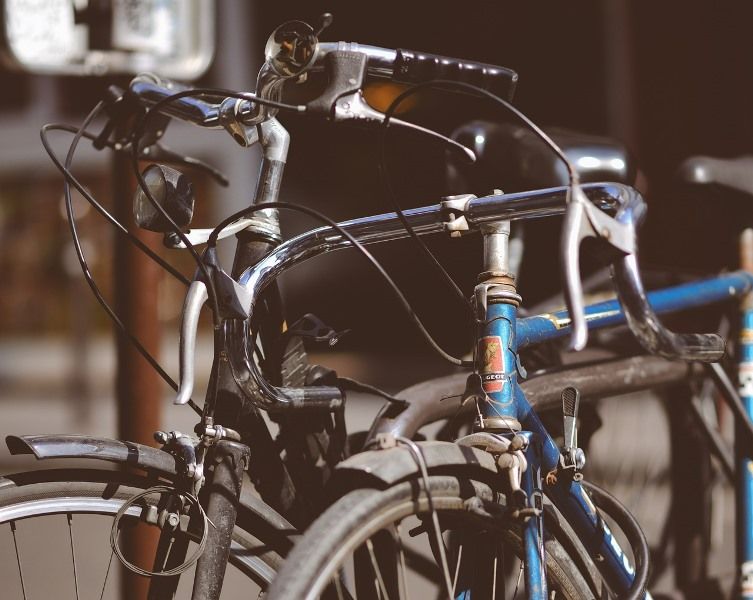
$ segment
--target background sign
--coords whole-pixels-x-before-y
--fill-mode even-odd
[[[8,66],[38,74],[91,75],[133,74],[149,70],[167,78],[187,80],[196,79],[206,71],[212,59],[215,41],[215,0],[2,0],[2,57]]]

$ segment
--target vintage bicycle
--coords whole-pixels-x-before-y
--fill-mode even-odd
[[[336,223],[312,210],[277,201],[289,138],[275,114],[286,109],[336,121],[418,128],[368,107],[360,91],[367,73],[421,86],[442,86],[499,98],[478,86],[485,85],[509,98],[517,77],[511,70],[436,56],[348,43],[319,43],[319,32],[299,21],[283,25],[271,35],[255,95],[211,89],[189,89],[148,76],[136,77],[127,91],[113,90],[79,128],[47,126],[75,133],[65,161],[51,154],[65,176],[69,207],[71,186],[89,195],[70,170],[76,146],[84,136],[99,146],[132,153],[133,163],[148,156],[185,164],[192,162],[158,144],[170,117],[228,130],[241,146],[261,145],[265,155],[254,205],[210,229],[189,229],[192,200],[183,174],[157,164],[138,174],[141,189],[134,206],[138,225],[164,233],[168,246],[188,249],[197,261],[197,273],[188,286],[181,331],[181,373],[176,400],[201,412],[196,438],[177,432],[157,432],[161,449],[95,437],[55,436],[11,436],[8,440],[12,453],[32,453],[42,460],[54,457],[103,459],[146,471],[147,475],[86,471],[42,471],[5,477],[0,484],[0,520],[11,532],[22,598],[34,582],[23,568],[23,527],[56,514],[62,516],[76,595],[81,567],[74,524],[92,513],[112,517],[111,532],[97,558],[104,596],[113,562],[152,580],[150,598],[173,597],[182,575],[194,562],[193,598],[218,598],[228,561],[265,590],[292,543],[290,538],[325,506],[328,471],[359,487],[329,508],[300,543],[269,595],[289,598],[331,593],[398,597],[404,556],[416,557],[393,538],[394,519],[416,515],[438,558],[440,581],[447,592],[471,594],[476,586],[502,593],[495,574],[511,567],[501,561],[476,580],[461,568],[463,548],[479,549],[479,566],[497,558],[496,545],[511,545],[523,568],[527,597],[545,598],[555,591],[575,599],[608,590],[641,598],[647,577],[646,547],[639,527],[612,496],[581,481],[582,457],[575,432],[579,391],[567,384],[573,374],[548,375],[557,402],[564,402],[567,432],[563,454],[529,405],[517,379],[523,372],[517,349],[573,333],[573,347],[584,347],[588,329],[627,323],[649,352],[690,361],[718,361],[725,347],[717,335],[672,335],[654,314],[744,297],[753,281],[745,271],[645,295],[635,261],[635,229],[645,209],[639,193],[624,184],[580,184],[574,169],[568,186],[522,193],[451,197],[432,206]],[[453,364],[470,368],[463,404],[479,410],[477,431],[456,442],[413,443],[410,439],[421,424],[447,416],[448,405],[410,404],[307,364],[300,337],[331,339],[336,333],[308,318],[286,336],[275,279],[289,267],[324,253],[353,246],[369,257],[364,244],[441,232],[458,235],[480,229],[485,247],[484,273],[473,295],[478,341],[472,362],[451,357],[434,343],[401,294],[402,304],[436,350]],[[506,257],[510,220],[566,215],[563,254],[569,312],[517,320],[518,297]],[[391,435],[372,435],[373,442],[392,449],[362,452],[348,460],[341,413],[347,388],[388,396],[389,405],[373,432],[392,426]],[[578,266],[579,243],[591,237],[613,265],[620,300],[584,308]],[[201,409],[192,401],[198,316],[205,302],[212,308],[215,354],[207,401]],[[143,522],[160,531],[153,564],[141,566],[122,549],[123,531]],[[324,68],[329,83],[319,98],[300,106],[281,102],[282,85]],[[277,210],[297,210],[323,222],[324,226],[282,242]],[[633,363],[657,368],[656,384],[686,377],[688,368],[662,359],[635,357]],[[231,273],[224,273],[215,256],[218,240],[238,233],[239,246]],[[627,535],[637,561],[637,572],[595,507],[612,516]],[[275,415],[285,433],[285,460],[258,410]],[[471,155],[465,147],[434,132],[419,128],[464,155]],[[100,133],[91,133],[91,124],[104,111],[109,123]],[[112,138],[132,118],[138,119],[130,137]],[[241,486],[247,469],[262,499]],[[357,558],[351,573],[341,564],[351,550]],[[444,541],[449,523],[460,543]],[[519,115],[543,140],[552,140]]]

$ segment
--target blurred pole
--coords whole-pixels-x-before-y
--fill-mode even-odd
[[[114,286],[115,310],[127,328],[153,356],[158,357],[160,334],[158,314],[158,287],[161,268],[131,244],[116,235],[114,239]],[[125,336],[116,331],[116,391],[119,439],[153,445],[153,434],[160,426],[161,379]],[[135,186],[130,160],[124,156],[112,155],[112,188],[115,217],[145,242],[154,244],[153,237],[133,225],[132,197]],[[159,531],[155,528],[137,528],[121,538],[126,556],[137,561],[154,555]],[[124,572],[122,583],[122,597],[129,600],[146,598],[149,579]]]
[[[248,91],[255,91],[256,75],[261,63],[260,45],[256,43],[255,14],[258,10],[258,2],[217,2],[218,42],[212,70],[212,83],[220,87]],[[246,149],[228,144],[218,145],[219,152],[215,155],[230,182],[228,192],[215,196],[222,200],[213,204],[213,218],[216,223],[236,211],[249,206],[252,202],[256,187],[257,179],[261,163],[258,151]],[[220,255],[224,264],[229,268],[232,263],[231,251],[234,250],[234,244],[220,244]]]
[[[605,50],[605,74],[608,129],[608,133],[626,144],[631,151],[636,152],[638,148],[638,138],[636,124],[635,80],[633,75],[634,29],[630,12],[631,4],[629,0],[610,0],[603,3]]]

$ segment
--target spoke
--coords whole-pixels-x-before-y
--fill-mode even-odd
[[[408,589],[406,579],[406,569],[405,556],[399,523],[395,527],[400,559],[400,580],[402,587],[402,591],[400,591],[400,598],[403,598],[403,593],[406,599],[409,598]]]
[[[462,559],[463,546],[461,543],[458,548],[458,557],[455,570],[452,589],[453,593],[453,598],[455,595],[460,567]]]
[[[335,587],[337,592],[338,600],[346,600],[343,594],[341,578],[341,574],[339,570],[337,575],[334,579]]]
[[[492,596],[492,600],[496,600],[497,594],[496,595],[497,579],[498,556],[498,552],[495,551],[495,554],[493,564],[493,579]]]
[[[77,572],[77,568],[75,550],[75,545],[73,533],[73,529],[72,522],[73,518],[71,513],[67,513],[67,519],[69,531],[69,536],[72,560],[73,564],[74,579],[74,583],[76,595],[76,600],[79,600],[79,590]]]
[[[111,552],[108,563],[104,581],[100,597],[100,600],[103,599],[109,577],[109,574],[111,567],[114,554],[114,551],[111,550]]]
[[[373,568],[374,568],[377,580],[375,582],[377,591],[387,600],[389,600],[389,596],[386,589],[380,568],[379,567],[374,551],[372,540],[369,538],[366,542]]]
[[[516,585],[514,594],[512,600],[514,600],[517,596],[519,588],[522,578],[524,566],[523,561],[520,561],[520,567]]]
[[[17,562],[18,570],[20,578],[23,596],[24,600],[27,600],[26,589],[24,578],[21,565],[21,561],[19,551],[16,535],[16,525],[15,521],[11,521],[10,525],[12,532]]]

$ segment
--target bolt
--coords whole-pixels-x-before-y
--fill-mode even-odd
[[[180,521],[180,520],[179,516],[175,513],[168,513],[166,521],[166,525],[170,527],[171,529],[175,529],[178,525]]]
[[[602,236],[606,239],[609,240],[611,236],[611,233],[609,229],[605,227],[604,227],[601,232]]]
[[[162,445],[168,444],[167,443],[169,439],[169,435],[166,432],[162,431],[156,431],[153,435],[154,438],[156,442]]]

